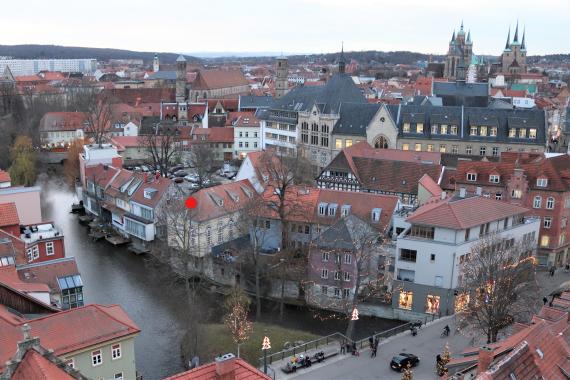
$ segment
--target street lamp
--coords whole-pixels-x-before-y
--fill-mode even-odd
[[[264,373],[267,374],[267,352],[270,348],[271,349],[270,341],[268,336],[265,336],[263,340],[262,347],[263,352],[264,350]]]

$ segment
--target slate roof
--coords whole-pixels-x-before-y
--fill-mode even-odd
[[[426,203],[407,218],[407,222],[415,224],[447,228],[457,230],[461,230],[515,215],[523,214],[530,210],[526,208],[488,198],[474,196],[464,198],[454,197],[446,198],[445,200],[437,199]]]
[[[468,106],[485,107],[488,105],[489,97],[488,83],[467,83],[463,81],[451,82],[446,82],[434,81],[433,86],[433,95],[442,98],[444,106],[457,106],[461,105]]]
[[[239,109],[248,108],[256,108],[254,109],[263,108],[268,108],[272,105],[274,100],[272,96],[266,96],[244,95],[239,95]]]
[[[176,80],[177,72],[175,71],[167,71],[159,70],[159,71],[151,73],[148,77],[149,80],[169,80],[174,81]]]
[[[361,243],[366,242],[371,242],[372,237],[379,234],[370,225],[353,214],[349,214],[349,215],[339,220],[319,236],[316,243],[319,248],[330,248],[356,250],[360,248]]]
[[[340,117],[334,125],[332,133],[339,135],[345,135],[366,136],[366,129],[376,114],[382,106],[382,105],[378,103],[374,104],[346,102],[341,104],[340,109]]]
[[[276,100],[270,110],[301,111],[309,111],[312,107],[316,105],[321,113],[327,114],[338,113],[340,109],[340,105],[345,102],[362,103],[367,103],[360,90],[349,75],[341,73],[337,73],[330,78],[324,86],[316,86],[312,87],[302,86],[298,86],[294,88],[281,98]],[[272,119],[270,114],[269,119]]]
[[[400,137],[442,140],[455,140],[515,144],[532,144],[544,146],[546,142],[546,127],[545,114],[543,110],[501,109],[495,109],[479,107],[465,107],[447,106],[441,107],[400,105],[402,106],[387,106],[397,124]],[[438,134],[432,135],[430,126],[442,120],[449,120],[449,124],[457,123],[458,129],[458,135],[449,134],[444,135]],[[470,126],[481,126],[479,125],[497,126],[497,136],[470,136]],[[537,139],[522,138],[516,137],[509,137],[509,128],[537,128]],[[408,133],[403,133],[403,125],[406,120],[414,120],[409,122],[423,122],[424,126],[422,133],[416,133],[413,129]]]

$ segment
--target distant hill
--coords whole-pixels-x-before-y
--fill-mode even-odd
[[[75,47],[51,45],[0,45],[0,56],[10,56],[19,59],[34,59],[51,58],[64,59],[87,58],[94,58],[100,61],[107,61],[111,59],[141,59],[146,63],[152,62],[155,52],[140,52],[127,50],[98,48]],[[174,63],[179,54],[171,53],[158,53],[162,63]],[[198,63],[199,59],[191,56],[185,56],[187,60]]]

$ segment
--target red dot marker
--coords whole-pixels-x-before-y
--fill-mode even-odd
[[[191,209],[196,208],[197,204],[197,200],[193,197],[188,197],[185,202],[185,204],[186,208]]]

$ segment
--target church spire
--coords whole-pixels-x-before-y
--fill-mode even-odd
[[[517,19],[516,30],[515,28],[515,33],[513,41],[513,43],[518,43],[518,21]]]
[[[505,48],[505,50],[507,50],[511,47],[509,46],[510,44],[510,26],[509,29],[506,43]]]
[[[455,42],[456,35],[455,34],[455,30],[454,30],[452,35],[451,42]]]
[[[469,29],[467,36],[467,43],[470,43],[471,42],[471,38],[470,31]]]
[[[342,41],[341,48],[341,52],[338,64],[339,73],[345,73],[345,69],[346,63],[345,59],[343,46],[343,42]]]
[[[527,28],[524,28],[523,31],[523,33],[521,45],[521,50],[526,50],[525,39],[525,29]]]

